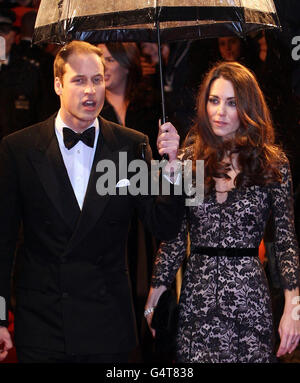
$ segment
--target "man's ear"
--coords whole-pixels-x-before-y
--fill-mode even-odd
[[[62,88],[63,86],[61,80],[57,77],[55,77],[54,82],[54,88],[57,95],[60,96],[62,93]]]

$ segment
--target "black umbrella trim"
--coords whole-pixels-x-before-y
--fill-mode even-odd
[[[219,23],[217,31],[214,25],[210,25],[183,27],[173,28],[161,30],[161,42],[188,40],[192,40],[204,38],[214,38],[220,36],[237,36],[244,38],[248,33],[258,31],[262,29],[270,29],[275,27],[272,25],[268,26],[260,24],[247,24],[246,27],[237,22],[238,23]],[[51,42],[54,43],[63,44],[68,41],[75,40],[82,40],[95,44],[103,42],[126,42],[137,42],[141,41],[150,42],[157,42],[157,34],[156,30],[140,29],[116,29],[112,30],[101,30],[82,32],[78,32],[62,37],[52,35]],[[36,31],[35,43],[41,43],[44,41],[49,41],[49,30],[47,26]]]

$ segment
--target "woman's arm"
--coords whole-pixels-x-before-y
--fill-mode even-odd
[[[187,218],[184,218],[179,232],[176,238],[172,240],[162,242],[156,257],[152,277],[151,286],[145,307],[144,315],[147,321],[148,325],[153,337],[155,337],[155,331],[151,326],[154,311],[160,297],[165,290],[170,287],[175,278],[177,272],[186,256],[187,250],[187,236],[188,232],[187,225]]]
[[[299,302],[299,254],[298,244],[296,238],[294,223],[294,210],[292,184],[291,174],[288,162],[281,167],[282,182],[271,187],[272,209],[274,218],[275,236],[275,255],[277,260],[280,273],[281,284],[284,290],[285,303],[283,313],[278,330],[281,340],[277,355],[279,357],[287,353],[291,353],[297,346],[300,338],[300,323],[299,312],[297,315],[297,305]]]

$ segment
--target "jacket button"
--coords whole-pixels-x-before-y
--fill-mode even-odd
[[[69,297],[69,293],[65,292],[64,293],[63,291],[62,296],[63,299],[67,299]]]

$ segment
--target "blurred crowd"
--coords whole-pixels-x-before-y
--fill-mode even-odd
[[[284,2],[277,0],[276,4],[283,29],[282,31],[266,31],[257,33],[244,40],[237,37],[221,37],[217,39],[211,39],[170,43],[162,46],[164,85],[167,117],[177,128],[183,141],[192,125],[195,107],[195,95],[204,74],[212,64],[219,60],[238,60],[254,71],[263,89],[272,113],[278,139],[287,151],[297,151],[293,146],[296,140],[289,140],[299,125],[299,102],[300,94],[299,63],[291,59],[291,40],[293,36],[300,33],[299,23],[296,16],[298,6],[296,1]],[[53,90],[53,60],[59,46],[51,44],[40,46],[32,45],[32,39],[39,0],[0,0],[0,35],[6,39],[6,59],[1,62],[0,78],[1,84],[0,106],[1,110],[0,129],[0,137],[47,118],[58,109],[58,99]],[[117,77],[119,69],[125,68],[126,98],[123,108],[123,115],[120,119],[114,112],[116,105],[110,108],[109,99],[118,102],[114,96],[113,84],[107,84],[107,105],[103,112],[104,116],[134,129],[141,130],[149,136],[154,156],[157,157],[156,145],[157,121],[161,114],[161,102],[158,63],[158,49],[156,43],[107,44],[104,48],[113,58],[119,66],[109,78]],[[111,71],[111,62],[105,59],[107,72]],[[291,155],[292,167],[296,166]],[[299,174],[295,174],[298,183]],[[120,87],[119,80],[115,81]]]

